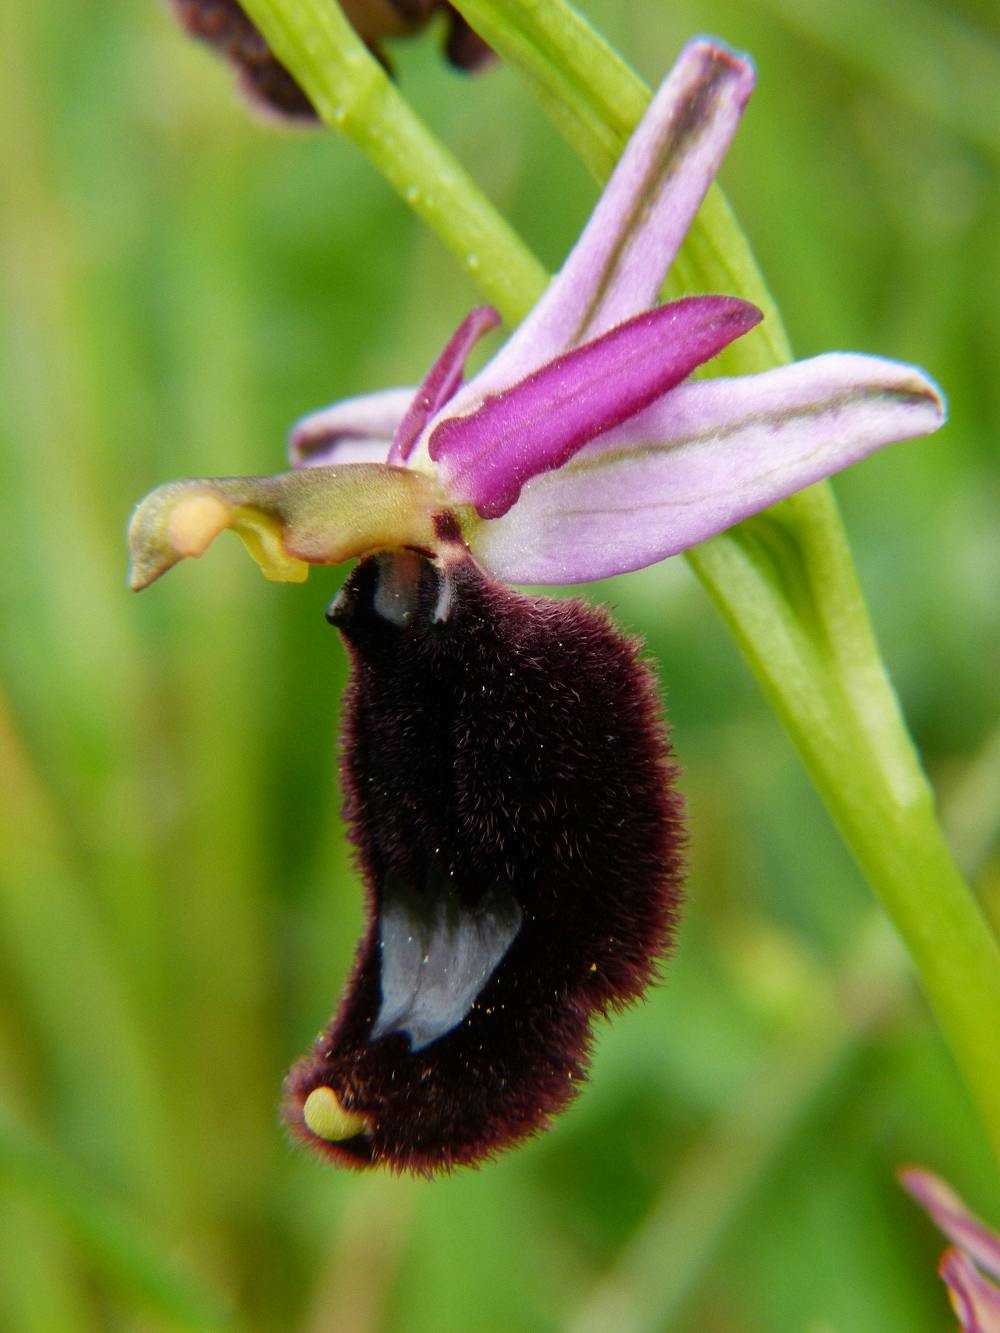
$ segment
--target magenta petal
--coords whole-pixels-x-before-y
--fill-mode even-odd
[[[957,1249],[948,1249],[942,1257],[939,1267],[940,1275],[948,1287],[949,1297],[963,1333],[1000,1333],[1000,1289],[983,1277],[964,1253]]]
[[[458,500],[473,504],[483,518],[497,518],[516,502],[523,484],[533,477],[561,466],[585,444],[634,416],[683,380],[695,369],[761,320],[757,308],[733,297],[691,297],[644,313],[550,363],[502,393],[486,399],[476,411],[466,417],[449,417],[432,430],[429,440],[430,458],[438,463],[450,493]]]
[[[472,347],[486,333],[498,326],[500,319],[498,312],[490,306],[481,306],[472,310],[446,345],[417,391],[404,418],[398,427],[387,461],[392,464],[405,463],[421,433],[430,420],[452,397],[461,384],[466,360]]]
[[[293,426],[289,435],[289,460],[297,467],[329,466],[334,464],[386,462],[392,439],[409,409],[415,390],[411,387],[387,390],[342,400],[306,415]]]
[[[831,354],[743,379],[719,379],[682,385],[620,427],[593,441],[559,472],[537,477],[525,485],[518,503],[502,518],[480,524],[468,534],[475,557],[495,575],[513,583],[578,583],[644,567],[683,550],[860,459],[882,445],[932,432],[944,421],[944,407],[935,385],[913,367],[861,355]]]
[[[687,44],[630,140],[581,237],[538,304],[508,342],[468,387],[482,396],[496,394],[552,358],[654,305],[666,274],[728,148],[755,82],[751,63],[718,41],[701,39]],[[454,406],[461,411],[469,410],[465,392]]]

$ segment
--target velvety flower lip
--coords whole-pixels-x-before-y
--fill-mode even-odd
[[[681,895],[682,809],[653,675],[634,641],[621,636],[605,615],[581,602],[523,597],[482,573],[453,531],[443,561],[397,550],[362,560],[327,613],[347,645],[352,668],[343,714],[342,774],[347,793],[345,812],[366,886],[367,924],[344,995],[329,1025],[287,1077],[285,1114],[292,1131],[308,1145],[339,1164],[429,1172],[481,1161],[542,1128],[576,1094],[586,1077],[592,1020],[640,995],[669,949]]]
[[[290,437],[293,471],[269,477],[183,480],[158,487],[135,509],[129,533],[132,587],[143,589],[185,556],[200,556],[225,528],[239,535],[268,578],[301,581],[311,565],[360,560],[328,612],[352,661],[341,757],[349,826],[365,885],[367,924],[345,993],[329,1025],[287,1078],[285,1112],[293,1133],[323,1155],[347,1165],[430,1171],[478,1162],[540,1128],[573,1097],[586,1073],[592,1020],[637,998],[670,948],[681,897],[683,814],[666,729],[640,648],[585,604],[520,596],[507,582],[576,583],[638,568],[690,547],[886,444],[935,431],[945,417],[941,393],[921,370],[878,358],[838,352],[740,380],[687,378],[760,320],[757,308],[722,293],[655,304],[665,275],[728,147],[754,83],[749,60],[705,38],[686,47],[637,128],[578,242],[530,316],[476,375],[464,380],[468,352],[499,320],[488,306],[469,314],[417,389],[392,389],[339,402],[299,420]]]
[[[982,1270],[1000,1280],[1000,1236],[972,1213],[962,1199],[944,1180],[922,1167],[910,1166],[899,1170],[899,1178],[904,1187],[925,1209],[936,1226],[954,1245],[942,1255],[939,1271],[948,1288],[950,1298],[961,1328],[966,1333],[1000,1333],[1000,1288],[983,1275]]]

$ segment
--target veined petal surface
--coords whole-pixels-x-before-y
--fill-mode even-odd
[[[637,569],[680,552],[854,462],[883,445],[933,432],[945,417],[938,388],[917,368],[862,355],[831,354],[750,377],[681,384],[640,414],[588,444],[564,467],[526,482],[517,504],[501,517],[470,530],[469,539],[476,558],[496,576],[522,583],[574,583]]]
[[[308,414],[295,423],[290,431],[288,443],[290,461],[297,467],[312,467],[351,463],[386,463],[393,439],[413,401],[416,389],[408,387],[389,389],[342,400]]]

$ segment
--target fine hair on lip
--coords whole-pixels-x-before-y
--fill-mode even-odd
[[[681,897],[683,815],[654,678],[640,657],[640,644],[622,635],[603,612],[576,601],[524,597],[487,577],[469,557],[438,564],[411,551],[365,558],[349,577],[329,612],[352,658],[342,742],[347,817],[365,884],[368,920],[345,995],[331,1023],[287,1080],[286,1116],[295,1134],[321,1153],[354,1167],[382,1163],[423,1173],[480,1160],[537,1130],[574,1095],[586,1076],[592,1019],[639,997],[669,948]],[[324,1086],[365,1129],[332,1142],[311,1133],[301,1114],[306,1098]],[[448,615],[439,616],[444,587],[449,591]]]

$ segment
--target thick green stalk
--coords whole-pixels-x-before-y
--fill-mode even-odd
[[[686,1315],[720,1249],[820,1102],[825,1103],[869,1038],[901,1009],[908,983],[903,949],[883,914],[874,908],[843,954],[835,972],[817,970],[803,978],[796,988],[791,1018],[750,1075],[712,1117],[665,1180],[649,1209],[615,1259],[585,1294],[568,1328],[575,1333],[615,1327],[616,1333],[643,1333],[677,1326]],[[997,825],[998,802],[983,803],[981,786],[1000,783],[1000,736],[997,732],[952,789],[942,820],[953,831],[956,856],[966,872],[973,873],[982,863]]]
[[[691,551],[689,557],[794,741],[849,847],[899,929],[919,971],[922,984],[1000,1156],[1000,950],[975,900],[955,867],[935,817],[933,800],[879,657],[832,493],[823,484]],[[459,257],[509,322],[524,316],[541,290],[540,271],[468,178],[430,137],[328,0],[243,0],[277,54],[304,87],[326,122],[350,136]],[[562,130],[599,177],[604,177],[650,94],[577,14],[559,0],[457,0],[457,6],[524,75]],[[728,373],[751,373],[778,364],[790,356],[781,324],[746,241],[719,190],[711,190],[670,277],[689,291],[721,291],[753,300],[768,314],[762,329],[733,345],[719,364]]]

